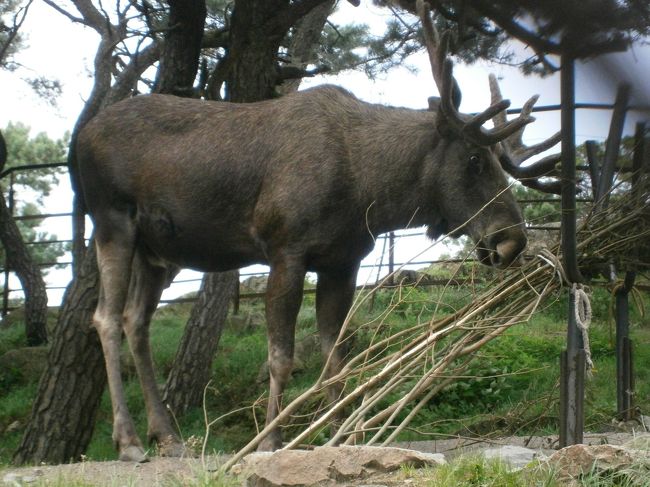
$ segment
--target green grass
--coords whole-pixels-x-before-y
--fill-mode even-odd
[[[403,468],[401,473],[404,480],[411,479],[408,483],[414,487],[559,487],[567,485],[567,481],[559,476],[558,472],[543,462],[533,461],[523,469],[513,470],[505,463],[498,459],[486,459],[482,456],[473,456],[469,455],[455,458],[447,464],[431,468],[419,469]],[[573,485],[577,487],[650,487],[650,481],[647,477],[649,467],[647,462],[640,460],[628,467],[617,472],[604,472],[593,469],[581,475]]]
[[[8,351],[25,346],[26,346],[26,340],[23,326],[23,322],[18,322],[7,328],[0,328],[0,356]]]
[[[567,297],[563,292],[560,298],[546,305],[529,324],[514,327],[481,349],[467,373],[472,378],[456,381],[431,400],[399,440],[425,439],[457,434],[470,435],[548,434],[557,432],[559,355],[566,343]],[[254,408],[249,406],[267,393],[267,383],[257,378],[266,358],[266,330],[263,324],[263,302],[256,300],[242,302],[241,316],[252,316],[253,325],[242,326],[243,318],[235,319],[224,331],[213,367],[214,378],[206,399],[208,418],[212,420],[235,410],[239,411],[225,417],[214,426],[208,435],[208,451],[233,451],[244,445],[255,433],[255,421],[263,424],[265,408],[260,404]],[[351,341],[353,355],[367,348],[374,335],[385,336],[392,331],[404,329],[461,307],[473,298],[469,288],[444,288],[403,289],[399,300],[394,292],[386,290],[378,293],[371,310],[369,302],[364,304],[354,320],[352,328],[356,331]],[[607,429],[616,410],[614,345],[610,338],[610,317],[611,297],[606,290],[597,288],[591,297],[595,320],[590,331],[591,348],[596,369],[586,386],[586,430],[595,431]],[[181,305],[162,308],[155,314],[151,332],[154,360],[161,384],[171,367],[191,306]],[[36,378],[27,380],[10,369],[0,370],[0,433],[16,420],[23,424],[27,421],[36,387]],[[650,319],[633,306],[631,313],[631,333],[635,348],[636,403],[642,407],[650,402]],[[106,393],[102,401],[92,442],[87,454],[92,460],[115,459],[111,438],[111,413],[109,397]],[[321,360],[317,346],[290,381],[286,394],[287,400],[295,397],[318,377]],[[128,404],[143,438],[146,432],[146,420],[139,386],[131,368],[127,367],[126,391]],[[198,408],[177,419],[183,437],[205,437],[204,411]],[[315,333],[314,296],[308,295],[299,316],[297,331],[298,340],[307,339]],[[24,345],[21,322],[17,322],[9,328],[0,330],[0,354]],[[0,436],[0,465],[8,463],[21,435],[20,431]],[[387,319],[382,312],[392,304],[395,308]],[[318,441],[325,441],[329,433],[324,431],[318,437]],[[648,310],[650,301],[646,295],[644,299]]]
[[[531,487],[536,486],[553,487],[561,485],[554,480],[553,473],[542,469],[529,468],[517,471],[513,470],[506,464],[498,459],[486,459],[481,456],[462,456],[444,465],[413,474],[419,478],[426,477],[416,483],[416,487],[447,487],[451,486],[462,487]]]

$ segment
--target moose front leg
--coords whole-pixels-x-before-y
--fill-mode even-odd
[[[301,303],[304,284],[305,268],[301,258],[290,257],[286,255],[272,261],[266,292],[266,309],[268,344],[268,362],[270,377],[270,386],[266,420],[267,425],[277,417],[281,409],[283,392],[291,373],[293,364],[295,323]],[[280,428],[274,428],[258,446],[258,451],[272,451],[281,448],[282,441]]]
[[[343,323],[346,318],[352,303],[356,285],[356,277],[358,269],[358,264],[349,268],[333,270],[318,273],[318,277],[316,297],[316,307],[317,321],[323,358],[328,364],[325,373],[327,378],[333,377],[341,371],[348,347],[343,343],[336,344]],[[332,404],[339,400],[342,392],[342,384],[337,383],[330,386],[327,390],[328,402]],[[335,418],[331,426],[331,434],[335,432],[339,418]]]

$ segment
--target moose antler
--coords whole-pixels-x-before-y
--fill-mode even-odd
[[[505,151],[500,158],[503,169],[526,186],[547,193],[560,194],[560,180],[540,181],[539,177],[559,177],[561,173],[555,168],[561,157],[559,153],[544,157],[533,164],[522,167],[522,163],[530,158],[547,150],[559,143],[561,139],[561,133],[557,132],[547,139],[537,144],[528,146],[523,143],[523,135],[525,127],[500,142]],[[492,104],[499,103],[503,99],[497,79],[494,74],[489,74],[489,81]],[[535,95],[528,100],[521,109],[521,116],[529,116],[539,96]],[[495,127],[501,127],[507,124],[506,113],[501,111],[492,118]]]
[[[468,118],[457,111],[460,104],[460,91],[452,73],[454,65],[447,55],[449,43],[449,32],[447,31],[440,38],[432,21],[429,5],[422,0],[417,0],[416,5],[423,27],[425,42],[429,56],[433,76],[440,93],[440,111],[451,128],[457,134],[468,138],[479,145],[489,146],[501,142],[522,129],[525,125],[535,120],[532,116],[523,113],[518,117],[490,130],[483,128],[483,124],[507,109],[511,103],[507,100],[501,100],[493,104],[483,112]]]

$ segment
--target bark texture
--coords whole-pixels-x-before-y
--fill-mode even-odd
[[[7,268],[16,274],[21,283],[25,298],[24,308],[25,312],[25,327],[27,346],[37,346],[47,343],[47,305],[48,301],[45,283],[39,268],[33,260],[27,248],[4,195],[0,191],[0,240],[4,248]],[[6,144],[0,132],[0,172],[4,166],[7,158]]]
[[[106,382],[104,362],[98,337],[91,323],[97,300],[98,284],[94,247],[90,247],[80,267],[78,274],[64,296],[64,301],[53,335],[46,371],[41,378],[33,406],[31,417],[21,442],[12,460],[16,463],[62,463],[79,459],[86,449],[93,433],[97,410]]]
[[[27,427],[12,461],[17,464],[61,463],[79,459],[86,450],[91,440],[100,399],[106,386],[106,377],[103,353],[99,338],[91,324],[99,293],[99,277],[93,240],[86,250],[84,238],[84,206],[76,175],[75,142],[78,134],[88,121],[104,107],[128,95],[135,79],[157,59],[159,44],[153,43],[142,51],[137,59],[124,68],[112,87],[114,61],[113,56],[114,47],[127,35],[126,29],[111,24],[102,12],[85,0],[72,0],[87,25],[97,31],[101,38],[95,57],[95,75],[92,91],[77,121],[72,134],[69,155],[69,165],[72,187],[75,192],[73,235],[74,276],[65,293],[57,322],[52,334],[47,367],[41,378]]]
[[[206,5],[204,0],[169,0],[170,11],[168,31],[165,37],[165,42],[158,73],[157,85],[154,91],[181,96],[193,96],[193,88],[199,63],[199,58],[206,14]]]
[[[212,364],[226,319],[229,306],[238,283],[238,270],[220,273],[208,273],[204,276],[196,304],[193,308],[166,384],[163,400],[177,417],[184,414],[188,409],[202,405],[203,392],[211,377]]]
[[[292,40],[288,52],[291,66],[303,70],[315,59],[314,50],[320,40],[323,29],[328,18],[332,14],[335,4],[335,0],[328,0],[313,9],[305,16],[297,22],[294,28]],[[279,90],[282,94],[286,94],[297,91],[301,85],[302,78],[291,79],[286,80],[280,85]]]
[[[197,302],[194,306],[165,387],[164,400],[178,417],[190,408],[201,406],[204,389],[210,378],[210,371],[227,315],[229,303],[238,285],[238,271],[223,273],[206,273],[203,278]],[[230,48],[227,60],[227,99],[236,102],[253,102],[273,96],[276,81],[275,58],[282,36],[274,35],[275,43],[269,39],[267,29],[269,20],[278,12],[278,8],[286,2],[276,0],[263,2],[243,0],[235,3],[230,32]]]
[[[274,19],[282,12],[286,10],[287,0],[268,0],[264,1],[250,0],[236,1],[232,16],[230,34],[230,45],[228,53],[228,73],[226,79],[226,100],[234,102],[254,102],[274,97],[277,77],[276,58],[280,44],[287,31],[277,28]]]
[[[263,2],[252,0],[241,0],[235,3],[230,30],[230,47],[226,63],[227,99],[232,102],[252,102],[266,99],[276,96],[277,73],[276,58],[280,43],[287,34],[290,24],[286,20],[289,16],[289,3],[285,0],[268,0]],[[201,406],[204,389],[210,379],[210,371],[225,322],[230,301],[238,289],[239,281],[237,271],[223,273],[208,273],[204,275],[197,302],[193,309],[165,387],[164,400],[178,417],[191,408]],[[297,61],[303,66],[307,63],[314,44],[318,39],[324,23],[333,6],[333,0],[327,0],[306,14],[304,21],[297,29],[298,38],[292,45]]]
[[[164,389],[163,399],[177,418],[189,409],[201,405],[204,389],[210,379],[211,368],[228,311],[229,302],[233,295],[234,286],[238,285],[238,272],[229,272],[225,273],[208,273],[204,275],[197,301],[190,315],[173,364]],[[169,25],[170,29],[166,35],[157,92],[189,97],[194,95],[193,86],[197,71],[206,12],[205,2],[193,0],[179,1],[170,2],[171,9]]]
[[[25,332],[28,346],[37,346],[47,343],[47,332],[46,328],[47,316],[47,305],[48,301],[45,283],[38,267],[34,262],[23,240],[20,232],[9,210],[4,196],[0,193],[0,239],[5,250],[6,266],[16,274],[21,283],[25,298],[24,304],[25,314]]]

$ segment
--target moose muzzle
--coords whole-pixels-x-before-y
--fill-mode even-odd
[[[489,234],[480,240],[477,246],[477,251],[478,257],[481,263],[501,269],[518,266],[523,263],[523,252],[527,244],[527,239],[524,230],[519,227],[514,227],[506,230],[502,230]]]

